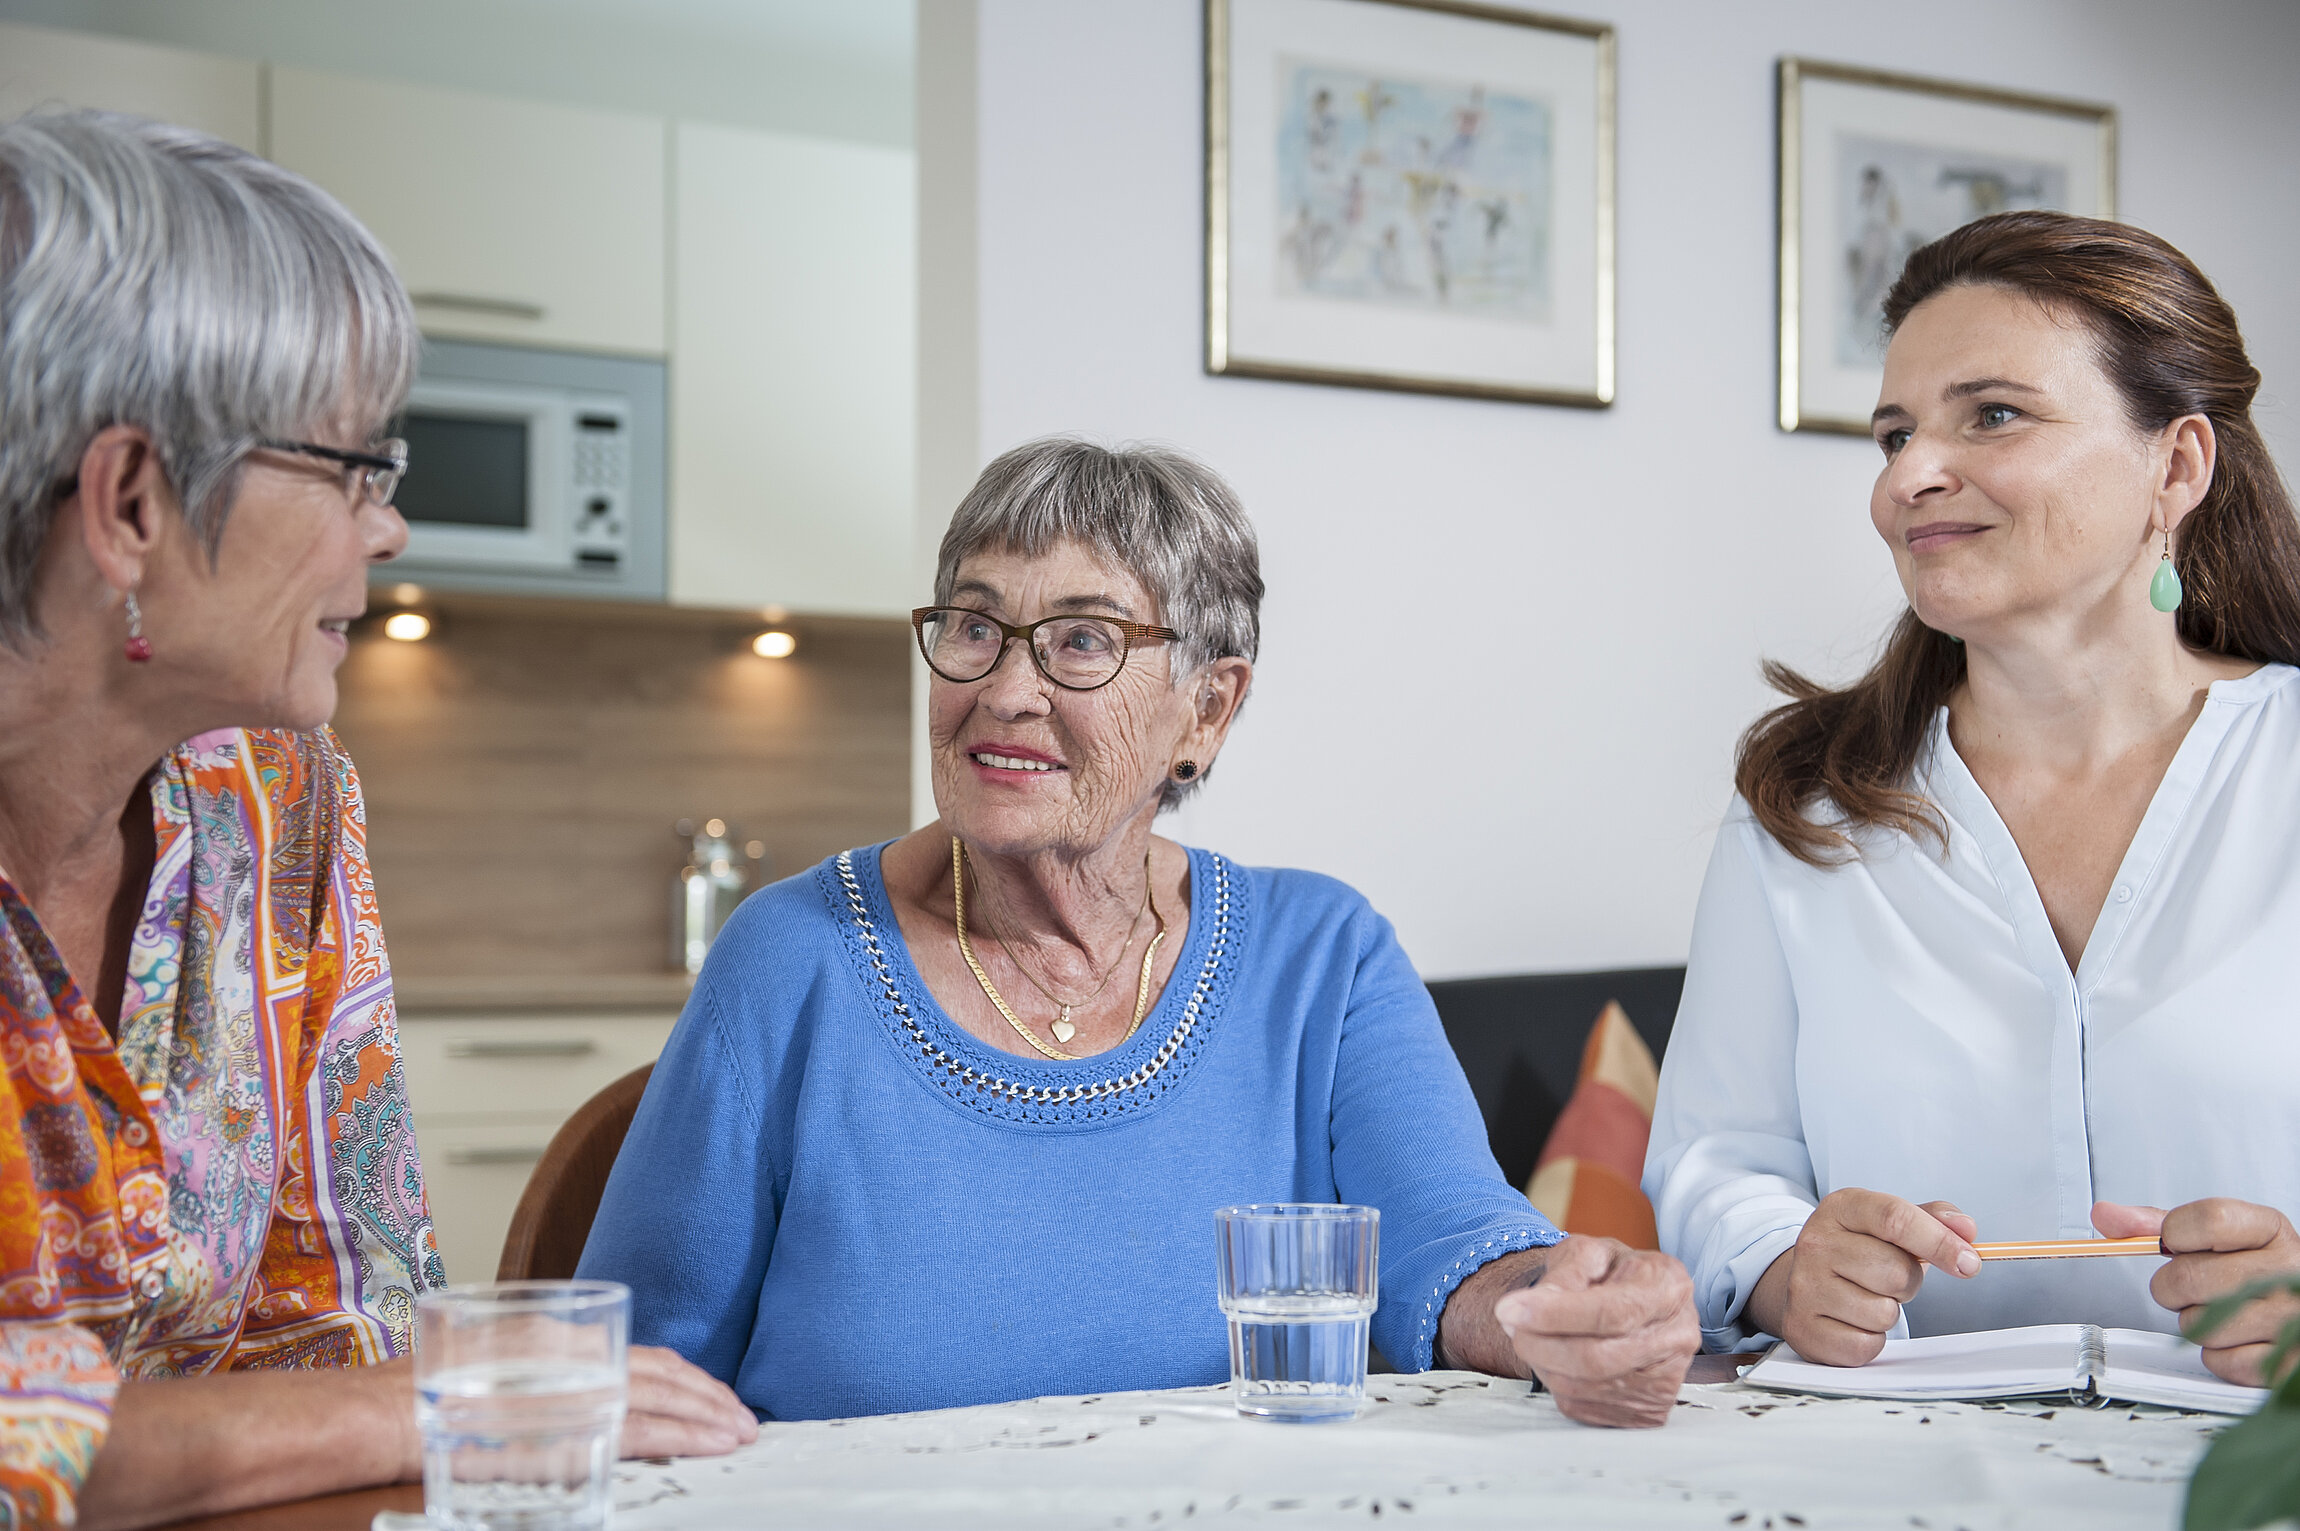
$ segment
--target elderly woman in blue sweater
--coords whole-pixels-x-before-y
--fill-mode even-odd
[[[1371,1203],[1384,1218],[1375,1344],[1404,1370],[1448,1366],[1543,1380],[1570,1417],[1608,1426],[1661,1424],[1699,1341],[1687,1275],[1667,1256],[1557,1232],[1500,1176],[1430,1000],[1387,923],[1347,886],[1307,872],[1255,869],[1154,836],[1154,819],[1203,783],[1250,686],[1262,589],[1254,531],[1227,485],[1182,454],[1052,439],[1013,450],[987,468],[945,534],[932,606],[913,615],[931,678],[927,710],[938,821],[896,841],[846,852],[747,901],[723,932],[651,1081],[601,1204],[580,1271],[633,1286],[636,1340],[673,1347],[775,1419],[833,1417],[1225,1380],[1228,1341],[1213,1295],[1212,1209],[1237,1202]]]

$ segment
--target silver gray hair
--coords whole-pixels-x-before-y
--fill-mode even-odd
[[[420,341],[410,303],[383,249],[344,208],[306,180],[206,134],[107,112],[39,112],[0,126],[0,641],[14,646],[37,635],[29,602],[39,553],[91,438],[115,423],[144,427],[192,530],[214,556],[246,453],[262,438],[310,438],[332,429],[372,434],[397,411],[414,376]]]
[[[1032,558],[1070,541],[1139,579],[1157,603],[1157,621],[1184,635],[1173,647],[1173,681],[1178,687],[1219,657],[1257,658],[1260,604],[1265,592],[1255,532],[1236,494],[1212,468],[1180,450],[1134,442],[1110,448],[1075,436],[1054,436],[1013,448],[988,465],[957,509],[941,543],[934,585],[936,603],[948,604],[963,560],[983,551],[1010,551]],[[1188,784],[1167,780],[1160,809],[1176,807],[1207,778],[1204,771]]]

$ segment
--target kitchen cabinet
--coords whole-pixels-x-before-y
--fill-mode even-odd
[[[0,122],[36,107],[54,105],[97,108],[132,113],[194,128],[261,153],[262,73],[259,63],[137,41],[0,21]]]
[[[903,615],[924,596],[914,564],[916,336],[915,155],[905,151],[680,122],[674,129],[669,592],[674,603],[882,616]]]
[[[401,1053],[438,1247],[453,1282],[492,1281],[510,1220],[530,1174],[559,1127],[600,1088],[657,1057],[677,1017],[669,1013],[551,1015],[404,1015],[399,1022]]]
[[[360,217],[392,253],[427,334],[657,356],[665,347],[665,123],[658,119],[276,66],[271,71],[270,151],[274,159],[330,190]]]
[[[916,156],[909,151],[570,107],[208,55],[62,31],[0,23],[0,111],[50,99],[117,107],[187,123],[263,150],[340,198],[389,249],[429,336],[669,358],[668,593],[673,604],[899,618],[923,597],[926,571],[916,567]]]

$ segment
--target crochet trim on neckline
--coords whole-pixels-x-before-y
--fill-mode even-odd
[[[1181,1083],[1218,1020],[1227,986],[1222,969],[1236,945],[1231,868],[1221,856],[1205,853],[1213,873],[1209,898],[1210,930],[1205,957],[1174,1027],[1147,1060],[1127,1074],[1071,1083],[1034,1083],[977,1068],[947,1051],[913,1012],[905,998],[875,924],[850,850],[835,857],[834,866],[854,939],[866,964],[876,1006],[903,1050],[940,1092],[955,1104],[1000,1120],[1046,1124],[1102,1122],[1146,1109]]]

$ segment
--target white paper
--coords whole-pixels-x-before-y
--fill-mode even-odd
[[[2251,1413],[2267,1398],[2267,1389],[2237,1386],[2216,1377],[2204,1365],[2200,1347],[2175,1335],[2112,1328],[2105,1332],[2106,1365],[2094,1380],[2101,1393],[2112,1398],[2223,1413]]]
[[[2086,1325],[2048,1325],[1888,1341],[1876,1359],[1860,1367],[1837,1367],[1807,1361],[1786,1344],[1778,1345],[1742,1379],[1753,1386],[1829,1396],[1919,1401],[2009,1398],[2070,1393],[2229,1414],[2250,1413],[2266,1399],[2267,1390],[2227,1384],[2206,1370],[2197,1346],[2176,1336],[2125,1329],[2096,1330]],[[2097,1364],[2088,1358],[2088,1349],[2104,1358]]]
[[[1921,1400],[2013,1397],[2060,1391],[2082,1391],[2087,1382],[2082,1365],[2083,1325],[2053,1325],[1887,1341],[1879,1357],[1860,1367],[1837,1367],[1805,1360],[1786,1344],[1775,1347],[1743,1380],[1752,1385],[1835,1396]]]

